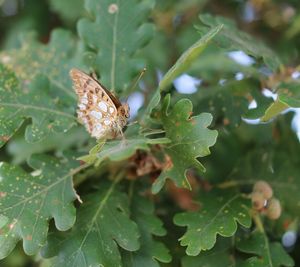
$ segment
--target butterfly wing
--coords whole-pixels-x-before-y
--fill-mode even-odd
[[[113,138],[115,134],[115,131],[117,119],[117,107],[107,90],[102,87],[101,84],[87,74],[77,69],[71,69],[70,74],[73,81],[73,86],[75,91],[78,96],[78,108],[77,112],[79,121],[84,125],[90,134],[94,137],[98,139],[103,138]]]

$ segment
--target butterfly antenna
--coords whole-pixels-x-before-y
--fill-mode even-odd
[[[129,94],[134,91],[134,90],[141,79],[145,73],[147,69],[145,68],[143,68],[143,69],[132,83],[128,88],[126,91],[129,93],[127,94]],[[126,103],[128,99],[128,98],[127,96]]]
[[[138,123],[137,119],[136,121],[133,121],[127,124],[127,127],[129,127]]]

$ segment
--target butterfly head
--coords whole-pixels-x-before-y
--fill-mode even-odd
[[[120,116],[118,116],[120,120],[122,125],[125,126],[127,124],[127,120],[130,116],[130,109],[128,104],[126,103],[124,104],[122,104],[118,109],[118,115]]]

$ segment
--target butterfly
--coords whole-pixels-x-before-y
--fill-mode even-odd
[[[108,90],[98,81],[89,75],[78,69],[74,68],[70,70],[70,76],[73,82],[73,87],[78,97],[78,106],[77,113],[79,122],[83,124],[92,137],[99,139],[112,139],[116,138],[120,135],[123,136],[122,128],[126,126],[129,115],[129,105],[126,103],[124,104]]]

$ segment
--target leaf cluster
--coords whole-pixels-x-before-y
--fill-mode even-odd
[[[264,40],[243,22],[241,27],[230,19],[205,13],[215,13],[214,6],[207,1],[104,0],[65,1],[49,0],[36,6],[46,17],[53,16],[56,23],[37,27],[40,21],[27,5],[14,21],[7,20],[8,28],[4,31],[0,57],[0,256],[5,266],[14,266],[13,257],[17,254],[25,267],[25,258],[38,266],[74,266],[137,267],[179,266],[188,267],[213,266],[241,267],[252,266],[265,267],[296,266],[297,259],[293,254],[300,245],[294,243],[287,251],[281,242],[287,233],[297,233],[299,216],[299,141],[291,126],[292,114],[300,105],[298,62],[292,57],[299,52],[294,39],[300,31],[297,18],[282,30],[280,44],[272,44],[272,36],[266,35]],[[137,104],[132,99],[142,95],[143,103],[124,130],[124,138],[107,141],[92,139],[76,119],[77,98],[68,74],[71,68],[77,68],[100,77],[101,82],[122,100],[127,99],[132,108]],[[271,187],[282,208],[281,218],[273,222],[264,215],[267,202],[262,210],[254,210],[251,201],[252,185],[261,180],[266,181]],[[261,15],[263,26],[274,32],[279,31],[264,15],[269,8],[280,23],[286,18],[277,9],[279,4],[253,5],[257,15]],[[244,64],[232,59],[232,53],[239,52],[252,63]],[[194,91],[191,95],[181,92],[192,84]],[[147,67],[146,75],[138,82],[139,73]],[[228,10],[224,3],[217,3],[221,10]],[[267,96],[266,91],[274,93],[274,99]],[[280,47],[289,45],[290,53]],[[29,7],[35,5],[28,0]]]

